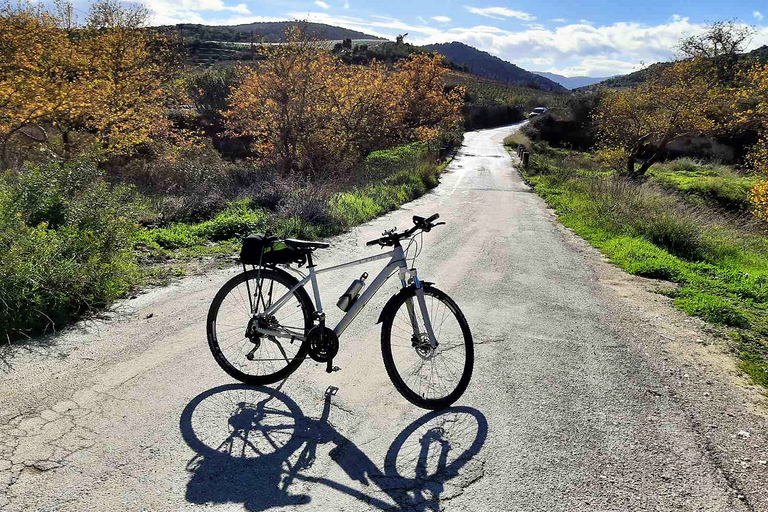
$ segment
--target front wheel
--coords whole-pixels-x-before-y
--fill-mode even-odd
[[[398,391],[413,404],[426,409],[440,409],[448,407],[458,400],[467,388],[471,378],[474,358],[472,337],[469,326],[462,312],[453,300],[443,292],[427,284],[422,290],[438,347],[432,348],[427,335],[423,317],[419,307],[415,288],[409,288],[392,298],[386,307],[383,315],[381,345],[384,364],[390,378]]]

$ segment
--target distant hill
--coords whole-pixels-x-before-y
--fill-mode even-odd
[[[563,92],[568,91],[565,87],[549,79],[527,71],[513,64],[503,60],[488,53],[458,42],[426,45],[422,48],[431,51],[436,51],[457,65],[465,68],[471,73],[482,77],[520,86],[537,88],[546,91]]]
[[[625,75],[621,75],[606,79],[591,86],[592,87],[605,87],[614,89],[637,86],[645,82],[649,74],[656,71],[672,65],[670,62],[659,62],[642,69]],[[740,59],[745,60],[755,60],[764,63],[768,63],[768,44],[754,50],[740,55]]]
[[[568,89],[574,89],[587,86],[606,80],[611,77],[594,77],[582,76],[568,77],[553,73],[533,71],[533,73],[558,83]]]
[[[185,39],[189,40],[229,42],[250,42],[252,33],[256,42],[264,41],[270,43],[283,41],[285,32],[289,27],[298,26],[306,29],[308,33],[312,38],[320,40],[341,40],[345,39],[362,40],[386,40],[379,37],[366,34],[362,32],[325,24],[295,21],[285,21],[283,22],[264,22],[227,26],[217,26],[194,24],[186,24],[157,27],[162,30],[173,31],[181,31]]]

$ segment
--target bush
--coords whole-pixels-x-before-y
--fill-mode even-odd
[[[519,145],[522,145],[526,151],[531,151],[531,141],[525,134],[518,130],[513,134],[505,138],[503,142],[505,146],[515,148]]]
[[[131,249],[131,240],[143,208],[136,205],[131,188],[109,186],[99,171],[87,164],[24,169],[15,174],[8,174],[0,180],[0,335],[9,339],[59,326],[69,320],[94,308],[103,307],[125,293],[135,281],[136,264]]]
[[[156,148],[160,155],[151,155],[126,162],[111,162],[107,169],[111,178],[134,185],[139,192],[149,197],[162,223],[182,222],[203,222],[226,208],[229,203],[243,194],[243,190],[254,188],[261,189],[258,185],[274,180],[268,170],[255,167],[246,163],[233,163],[225,161],[210,145],[178,148],[164,147]]]

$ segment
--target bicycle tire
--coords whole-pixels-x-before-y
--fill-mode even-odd
[[[274,281],[289,290],[298,283],[297,279],[281,270],[262,268],[241,273],[229,280],[219,291],[215,297],[209,309],[207,320],[207,335],[209,347],[217,363],[227,374],[241,382],[252,385],[263,385],[277,382],[287,377],[297,369],[307,356],[308,346],[306,335],[313,326],[311,313],[314,309],[311,299],[303,288],[298,288],[293,294],[301,308],[303,315],[305,340],[303,340],[297,352],[284,368],[274,372],[262,375],[256,375],[247,373],[234,366],[225,355],[221,348],[217,334],[217,318],[221,305],[230,293],[241,284],[250,281],[256,282],[259,277],[263,282]],[[247,323],[241,327],[245,331]]]
[[[404,398],[413,404],[424,409],[437,410],[447,408],[458,400],[466,390],[470,382],[473,370],[474,358],[473,341],[470,329],[465,317],[456,303],[445,293],[430,285],[425,285],[423,289],[425,297],[430,296],[442,303],[453,314],[461,332],[465,352],[464,363],[461,376],[453,390],[445,396],[437,398],[427,398],[425,394],[411,388],[401,375],[393,355],[392,329],[398,313],[408,299],[413,299],[416,305],[416,288],[409,288],[394,296],[385,307],[382,317],[381,347],[384,364],[388,374],[395,387]],[[441,338],[435,332],[439,344]],[[417,316],[420,318],[417,305]]]

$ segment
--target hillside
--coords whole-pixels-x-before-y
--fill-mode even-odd
[[[290,21],[282,22],[264,22],[227,26],[216,26],[193,24],[187,24],[157,27],[162,30],[177,31],[181,30],[184,38],[188,40],[227,42],[250,42],[252,32],[254,39],[258,42],[282,42],[286,29],[295,26],[304,27],[313,39],[324,40],[360,39],[369,40],[384,40],[384,39],[357,31],[335,26],[318,23]]]
[[[568,91],[565,87],[549,79],[527,71],[513,64],[485,52],[459,42],[427,45],[422,47],[430,51],[435,51],[443,55],[455,64],[464,67],[473,74],[483,77],[520,86],[537,88],[546,91],[563,92]]]
[[[533,71],[533,73],[553,81],[561,85],[570,90],[591,85],[597,83],[604,81],[611,77],[594,77],[582,76],[568,77],[553,73]]]
[[[603,80],[603,81],[585,87],[593,87],[597,86],[615,89],[629,87],[633,87],[641,84],[645,81],[649,74],[657,70],[672,65],[668,62],[659,62],[634,72],[625,75],[621,75]],[[768,62],[768,44],[739,56],[741,60],[756,60],[764,63]]]

